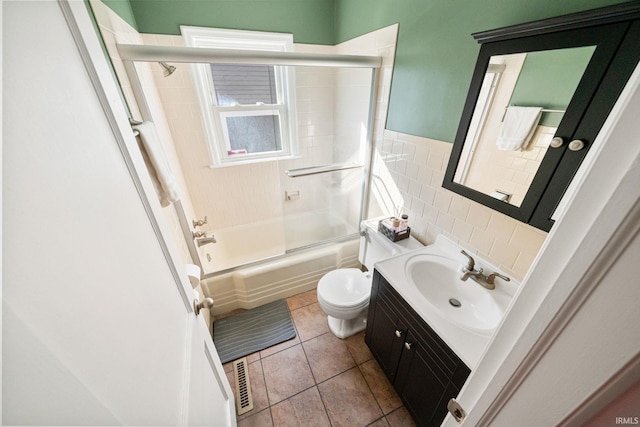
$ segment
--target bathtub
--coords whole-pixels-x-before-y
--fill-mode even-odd
[[[339,237],[357,233],[358,229],[336,214],[327,210],[295,215],[238,226],[212,230],[206,230],[208,235],[215,234],[216,243],[205,244],[197,249],[204,276],[251,263],[283,255],[290,251]]]
[[[287,243],[304,246],[319,241],[318,237],[331,238],[327,230],[348,232],[350,228],[338,229],[347,225],[338,218],[306,214],[288,219],[287,229],[283,234],[282,222],[272,221],[253,224],[249,227],[231,227],[227,230],[218,230],[214,232],[218,243],[205,245],[198,249],[204,262],[212,264],[207,267],[203,264],[204,277],[201,283],[205,295],[214,299],[213,315],[222,314],[238,308],[253,308],[283,298],[316,288],[318,280],[326,273],[337,268],[358,267],[359,238],[354,229],[351,235],[340,240],[292,251],[287,253]],[[301,229],[310,229],[310,221],[320,221],[327,226],[318,228],[320,234],[315,236],[301,235]],[[215,251],[215,246],[225,238],[233,238],[237,245]],[[248,252],[267,258],[244,266],[243,260],[249,258]],[[211,273],[206,268],[224,270]],[[278,246],[276,251],[269,246]],[[225,265],[234,267],[220,268]],[[219,256],[228,258],[215,259]]]
[[[206,231],[208,235],[214,234],[217,243],[209,243],[197,248],[203,273],[205,275],[222,271],[284,254],[286,250],[282,220],[269,220],[244,225]]]

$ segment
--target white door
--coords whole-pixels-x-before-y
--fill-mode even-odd
[[[226,426],[235,425],[235,408],[233,404],[233,397],[226,377],[222,369],[215,368],[220,364],[218,356],[205,324],[198,318],[194,327],[196,334],[191,351],[192,366],[190,370],[191,384],[190,390],[198,391],[190,394],[188,409],[187,413],[188,417],[186,425],[195,426],[225,425]],[[217,405],[213,402],[224,402],[231,399],[226,405]]]
[[[172,246],[164,244],[159,203],[145,198],[148,179],[131,172],[142,160],[128,157],[122,147],[134,143],[132,135],[119,142],[117,128],[127,126],[123,110],[111,112],[104,105],[119,103],[114,81],[110,82],[106,61],[94,61],[91,74],[81,60],[102,55],[96,38],[86,40],[87,50],[81,57],[71,30],[93,31],[83,2],[3,1],[3,221],[2,425],[236,425],[232,394],[210,336],[192,308],[193,293],[179,265],[175,265]],[[76,18],[78,27],[65,21]]]

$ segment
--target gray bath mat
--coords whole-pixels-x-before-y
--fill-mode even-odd
[[[213,333],[214,343],[223,364],[274,345],[294,338],[296,335],[288,307],[285,300],[278,300],[271,303],[234,315],[215,321],[213,325]]]

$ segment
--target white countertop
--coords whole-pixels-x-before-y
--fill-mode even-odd
[[[410,251],[376,263],[375,267],[382,275],[418,314],[462,360],[471,370],[475,369],[495,330],[485,334],[467,329],[445,318],[440,311],[432,306],[407,276],[405,272],[406,261],[418,254],[428,254],[443,255],[456,260],[460,260],[461,265],[465,263],[465,258],[460,253],[461,248],[451,241],[443,236],[439,236],[434,244]],[[520,283],[512,281],[508,283],[496,279],[496,288],[498,292],[505,293],[512,298]],[[499,271],[493,266],[474,256],[477,265],[485,268],[485,271]],[[481,286],[470,279],[468,281],[469,286]],[[487,289],[486,292],[496,292]]]

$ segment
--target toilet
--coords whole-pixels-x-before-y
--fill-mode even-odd
[[[343,339],[353,335],[365,329],[366,325],[367,309],[369,304],[374,266],[376,262],[424,246],[412,237],[397,242],[393,242],[377,231],[379,219],[362,221],[360,228],[361,234],[358,260],[369,270],[365,273],[356,268],[344,268],[331,271],[323,276],[318,282],[317,291],[317,298],[320,306],[328,318],[328,323],[330,331],[339,338]]]

